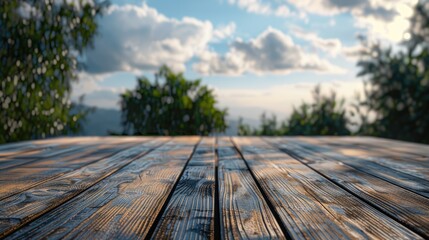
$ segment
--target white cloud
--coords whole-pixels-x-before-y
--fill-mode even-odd
[[[235,33],[236,27],[235,23],[232,22],[227,25],[223,26],[218,27],[220,28],[215,29],[213,33],[213,37],[212,41],[217,42],[224,39],[231,37]]]
[[[330,16],[341,13],[350,13],[355,19],[356,26],[362,28],[367,29],[370,37],[377,38],[382,38],[388,40],[397,42],[402,40],[404,32],[409,28],[409,19],[413,12],[412,8],[418,2],[415,0],[351,0],[346,1],[342,0],[288,0],[288,2],[294,5],[301,10],[310,13],[328,16]]]
[[[301,39],[311,43],[314,48],[319,49],[330,54],[332,56],[336,56],[341,52],[342,48],[342,44],[340,40],[335,38],[328,39],[320,38],[317,34],[313,32],[309,32],[297,27],[291,27],[291,31],[294,36]]]
[[[185,71],[185,63],[200,52],[207,48],[207,44],[214,38],[220,39],[228,36],[234,29],[234,25],[228,25],[226,29],[216,30],[209,21],[202,21],[194,18],[186,17],[180,20],[169,18],[161,14],[154,9],[144,4],[141,6],[130,5],[120,6],[114,5],[109,8],[107,12],[100,21],[99,35],[94,42],[95,49],[88,50],[86,54],[86,63],[88,67],[87,71],[93,73],[103,73],[119,71],[138,72],[144,70],[154,70],[163,64],[167,64],[177,71]]]
[[[228,3],[232,5],[236,5],[245,10],[252,13],[265,14],[270,14],[272,11],[271,6],[259,0],[228,0]]]
[[[340,40],[341,39],[331,38],[326,39],[320,37],[315,33],[306,31],[300,28],[295,26],[291,26],[290,28],[293,35],[297,38],[301,39],[310,43],[312,47],[327,53],[334,57],[341,56],[345,58],[350,61],[355,62],[358,60],[360,53],[365,47],[360,44],[358,44],[351,46],[344,46]]]
[[[274,15],[280,17],[284,17],[295,16],[296,14],[291,11],[287,5],[283,4],[277,4],[277,6],[272,6],[274,5],[267,3],[270,1],[256,0],[228,0],[228,3],[232,5],[236,5],[240,8],[244,9],[248,12],[253,13],[265,15]]]
[[[201,74],[210,75],[218,74],[223,75],[240,75],[244,73],[263,74],[286,74],[295,71],[302,71],[307,70],[319,72],[324,72],[335,73],[342,72],[342,69],[333,65],[325,60],[321,59],[316,54],[307,53],[299,46],[295,44],[291,38],[280,31],[269,27],[268,29],[255,38],[246,42],[240,39],[235,40],[231,45],[229,51],[223,56],[211,51],[207,51],[200,55],[200,62],[194,65],[194,69]]]

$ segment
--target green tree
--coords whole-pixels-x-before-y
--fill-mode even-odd
[[[291,116],[284,125],[284,131],[286,135],[350,135],[351,133],[347,126],[349,121],[346,115],[346,110],[344,106],[344,99],[337,99],[336,93],[332,91],[331,95],[321,95],[320,86],[316,86],[313,92],[313,97],[314,103],[310,104],[308,103],[304,103],[298,108],[294,108],[293,112]]]
[[[350,135],[351,133],[347,126],[350,122],[346,115],[346,110],[344,106],[344,99],[337,99],[336,93],[332,91],[331,95],[322,95],[320,86],[316,86],[313,92],[313,97],[314,103],[302,103],[298,108],[294,108],[293,112],[289,118],[278,125],[276,116],[274,115],[270,118],[266,117],[265,112],[261,116],[261,123],[258,129],[251,130],[251,127],[239,120],[239,135],[262,135],[266,136],[285,135]]]
[[[429,143],[429,20],[429,1],[421,1],[416,5],[414,17],[411,19],[410,38],[401,45],[399,50],[391,47],[383,47],[380,43],[372,44],[364,42],[367,50],[361,52],[361,59],[358,63],[360,70],[358,76],[364,77],[366,82],[364,99],[360,103],[357,108],[362,123],[358,134],[372,135],[389,138],[420,142]],[[373,119],[368,118],[373,115]]]
[[[135,135],[207,135],[214,132],[223,132],[226,128],[225,118],[227,114],[227,109],[222,110],[215,107],[216,103],[215,97],[211,89],[202,85],[200,80],[192,81],[185,79],[182,73],[175,73],[164,65],[155,76],[155,82],[151,83],[146,77],[139,78],[137,82],[137,86],[135,90],[129,90],[121,95],[122,120],[125,134],[132,132]]]
[[[76,79],[75,73],[78,66],[78,56],[86,47],[90,46],[97,29],[96,19],[100,14],[104,4],[81,0],[71,1],[48,0],[44,1],[30,0],[1,0],[0,5],[0,99],[0,143],[20,140],[40,138],[78,131],[80,127],[79,120],[86,114],[82,112],[71,113],[73,105],[70,101],[71,82]]]
[[[259,136],[269,136],[282,135],[282,134],[281,130],[277,128],[278,123],[277,121],[277,117],[273,114],[272,113],[271,118],[267,116],[265,112],[261,114],[259,127],[255,129],[252,129],[249,125],[244,123],[242,118],[240,116],[238,123],[238,135],[243,136],[248,136],[252,135]]]
[[[242,117],[239,117],[238,124],[238,135],[241,136],[247,136],[254,135],[253,132],[252,128],[247,124],[245,123],[244,122]]]

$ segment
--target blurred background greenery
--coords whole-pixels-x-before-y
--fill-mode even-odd
[[[0,2],[0,137],[0,143],[80,133],[82,124],[91,109],[70,101],[71,83],[76,80],[76,72],[83,67],[80,54],[85,48],[92,47],[94,37],[97,33],[97,19],[101,18],[107,2],[69,1],[39,1],[9,0]],[[419,1],[411,20],[410,37],[397,49],[361,38],[362,50],[358,61],[359,75],[365,85],[364,96],[357,96],[352,111],[348,112],[344,99],[338,98],[334,91],[329,95],[322,94],[320,85],[313,90],[313,102],[304,103],[296,107],[289,118],[279,121],[276,116],[262,114],[259,128],[252,128],[241,119],[238,124],[238,135],[369,135],[425,143],[429,142],[429,1]],[[216,98],[212,91],[198,80],[192,81],[164,66],[157,72],[154,83],[145,77],[137,78],[137,88],[121,93],[122,130],[110,133],[122,135],[199,135],[220,134],[225,133],[227,110],[216,108]]]

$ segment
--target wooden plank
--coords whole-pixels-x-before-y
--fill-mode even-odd
[[[220,138],[218,141],[218,155],[219,197],[219,204],[221,211],[221,216],[220,227],[222,239],[286,239],[281,229],[251,174],[244,161],[238,153],[229,138]]]
[[[281,151],[269,145],[260,138],[233,138],[243,155],[251,170],[257,179],[265,194],[278,213],[284,226],[289,230],[289,234],[295,239],[321,238],[326,239],[369,238],[380,239],[420,239],[422,238],[405,227],[330,181],[305,165]]]
[[[0,200],[4,199],[18,193],[29,189],[50,180],[52,180],[66,173],[107,157],[127,148],[137,145],[137,143],[132,143],[126,142],[122,144],[108,144],[94,148],[90,148],[83,152],[68,157],[64,157],[62,155],[52,158],[42,159],[36,162],[28,163],[23,166],[13,168],[5,170],[0,170],[0,185],[2,186],[0,189]]]
[[[364,137],[341,137],[342,142],[350,143],[355,145],[359,145],[365,148],[376,149],[381,149],[385,150],[394,154],[401,154],[405,156],[409,157],[415,160],[419,160],[425,163],[429,157],[429,145],[424,144],[414,143],[390,139],[386,139],[373,137],[368,137],[362,136]]]
[[[351,140],[334,138],[322,138],[312,139],[306,138],[301,140],[306,142],[318,144],[323,143],[323,145],[331,147],[337,152],[344,155],[364,158],[369,161],[375,162],[380,165],[394,169],[425,180],[429,181],[429,156],[418,156],[394,151],[395,148],[383,148],[376,145],[371,145],[358,143],[360,138],[355,137]]]
[[[112,174],[133,161],[166,141],[163,137],[123,151],[104,159],[82,167],[52,180],[41,184],[20,193],[7,198],[0,201],[0,234],[0,238],[12,232],[18,228],[26,224],[50,210],[51,210],[79,194],[93,185]]]
[[[429,150],[425,155],[411,152],[404,152],[399,149],[408,149],[408,147],[400,146],[392,140],[392,144],[384,143],[386,144],[370,144],[366,142],[367,138],[354,137],[352,138],[325,137],[311,138],[307,138],[301,139],[307,142],[317,144],[327,145],[334,148],[342,154],[356,156],[367,156],[368,159],[388,166],[397,167],[404,171],[410,167],[412,168],[416,168],[417,172],[410,172],[410,173],[429,180],[428,174],[429,162]],[[425,170],[421,174],[418,169]],[[378,141],[370,141],[376,143]]]
[[[145,237],[160,211],[192,152],[192,151],[199,138],[191,137],[179,137],[166,144],[139,158],[120,170],[96,184],[81,194],[72,199],[60,207],[49,212],[10,235],[8,239],[47,238],[79,239],[83,238],[104,239],[141,239]]]
[[[152,237],[154,239],[214,239],[214,222],[215,212],[214,208],[215,202],[215,138],[209,137],[204,137],[196,149],[176,187],[170,200],[156,228]]]
[[[49,153],[64,145],[72,144],[78,142],[87,142],[94,141],[101,138],[95,137],[76,137],[70,138],[57,138],[38,140],[4,144],[0,145],[0,161],[4,158],[18,155],[22,158],[23,157],[27,157],[31,158],[35,156],[45,157],[49,157]]]
[[[333,182],[362,199],[369,203],[378,209],[422,236],[429,239],[429,199],[397,186],[378,178],[334,160],[330,158],[324,158],[317,155],[296,144],[290,140],[279,138],[265,138],[277,147],[287,152],[321,174],[328,178]]]
[[[286,138],[283,140],[287,141],[290,147],[299,145],[300,149],[310,151],[313,157],[322,158],[327,158],[338,161],[359,170],[380,178],[421,195],[429,198],[429,181],[415,176],[411,174],[401,171],[406,166],[400,166],[400,164],[396,164],[396,167],[387,163],[381,164],[373,159],[366,158],[362,155],[355,153],[347,155],[342,154],[335,148],[329,146],[323,141],[319,141],[312,139],[310,144],[308,139],[301,140]],[[427,170],[429,175],[429,167]],[[361,153],[362,151],[357,152]]]
[[[42,157],[34,156],[41,153],[33,154],[33,156],[35,157],[21,156],[6,157],[0,160],[0,171],[4,171],[4,169],[9,169],[15,167],[23,167],[24,165],[33,164],[34,162],[49,159],[54,159],[57,161],[64,158],[69,158],[77,154],[82,151],[84,151],[89,148],[97,145],[95,144],[77,144],[71,145],[61,146],[61,149],[56,149],[52,155],[52,153],[47,156]]]

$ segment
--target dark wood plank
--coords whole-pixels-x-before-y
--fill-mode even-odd
[[[141,239],[145,237],[160,211],[191,154],[198,139],[194,137],[179,137],[168,143],[139,158],[115,173],[101,181],[61,206],[49,212],[10,235],[8,239],[44,238],[63,239]]]
[[[37,161],[45,160],[50,159],[54,161],[59,161],[59,159],[69,158],[74,156],[87,149],[97,145],[89,142],[88,144],[77,144],[71,145],[61,146],[61,149],[57,149],[54,153],[47,156],[40,157],[35,154],[33,154],[34,157],[23,156],[17,155],[19,156],[6,157],[0,160],[0,171],[4,171],[4,169],[9,169],[18,167],[22,167],[29,164],[32,164]]]
[[[214,208],[215,202],[215,138],[209,137],[205,137],[196,149],[176,187],[170,200],[158,224],[152,237],[154,239],[214,239],[214,220],[215,212]]]
[[[222,239],[286,239],[281,229],[251,174],[244,161],[238,153],[229,138],[223,138],[218,139],[218,155],[219,197],[219,204],[221,211],[221,222],[220,230]]]
[[[284,225],[290,231],[290,235],[296,239],[306,239],[319,238],[328,239],[349,238],[400,239],[422,239],[420,237],[405,227],[348,192],[292,157],[269,145],[260,138],[233,138],[243,155],[251,170],[255,175],[269,200],[276,209]]]
[[[96,146],[91,147],[80,153],[70,152],[72,156],[64,156],[62,155],[51,158],[41,159],[37,161],[25,164],[26,165],[4,170],[0,170],[0,185],[2,186],[0,189],[0,200],[29,189],[50,180],[52,180],[66,173],[107,157],[127,148],[137,145],[137,141],[131,143],[126,141],[123,143],[114,143]],[[141,142],[146,141],[143,138]],[[78,148],[80,150],[84,149]]]
[[[388,182],[346,165],[341,162],[328,158],[321,157],[309,151],[295,143],[290,139],[278,138],[265,138],[277,147],[287,152],[321,174],[328,178],[333,182],[374,206],[378,209],[414,231],[424,237],[429,239],[429,199],[392,184]]]
[[[62,175],[56,178],[38,185],[37,186],[7,198],[0,201],[0,237],[4,236],[27,223],[74,197],[98,182],[107,177],[159,145],[165,142],[167,139],[159,138],[154,140],[120,152],[116,154]]]
[[[359,170],[380,178],[407,189],[421,195],[429,198],[429,181],[411,174],[406,169],[405,171],[406,166],[410,166],[410,164],[388,164],[392,161],[384,161],[382,164],[374,158],[369,158],[362,154],[363,151],[354,152],[348,151],[349,155],[342,154],[337,147],[332,147],[331,145],[327,145],[326,141],[311,139],[293,139],[287,138],[288,142],[291,147],[298,145],[304,150],[310,151],[314,158],[327,158],[338,161]],[[426,169],[429,174],[429,167]],[[414,171],[416,171],[417,166],[415,166]],[[419,169],[424,169],[424,167],[420,167]]]

